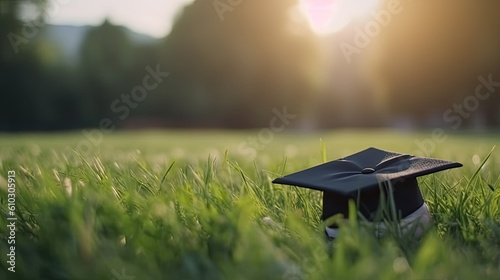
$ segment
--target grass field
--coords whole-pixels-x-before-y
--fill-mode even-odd
[[[430,132],[404,133],[385,130],[346,130],[311,134],[290,132],[267,135],[257,130],[236,132],[210,131],[123,132],[85,138],[81,133],[0,135],[0,279],[114,279],[118,280],[169,279],[494,279],[500,279],[500,147],[493,149],[500,141],[499,133],[479,134],[475,133],[449,134],[437,143]],[[406,153],[429,153],[434,157],[462,162],[464,167],[420,178],[419,183],[435,221],[434,226],[420,239],[412,239],[395,230],[378,240],[366,225],[361,225],[353,219],[341,227],[341,236],[332,243],[326,242],[320,217],[321,201],[319,192],[271,184],[273,178],[357,152],[370,146]],[[15,171],[15,273],[9,271],[9,228],[8,189],[9,171]],[[424,152],[422,143],[428,143]]]

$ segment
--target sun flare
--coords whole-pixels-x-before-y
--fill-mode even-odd
[[[376,9],[379,0],[302,0],[301,6],[303,11],[306,15],[313,29],[316,32],[320,34],[328,34],[339,31],[349,24],[352,19],[367,16]]]

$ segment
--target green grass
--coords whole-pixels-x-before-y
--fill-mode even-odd
[[[429,137],[430,133],[402,133],[378,130],[346,130],[324,133],[277,133],[269,143],[262,143],[255,155],[241,152],[241,145],[251,137],[258,137],[259,131],[226,132],[220,131],[184,131],[117,133],[104,136],[100,144],[85,151],[73,151],[84,139],[81,133],[33,135],[0,135],[0,279],[286,279],[500,279],[500,154],[499,147],[488,156],[494,145],[500,143],[499,134],[450,134],[444,143],[436,144],[431,156],[463,162],[464,167],[420,178],[419,182],[434,219],[434,225],[419,241],[395,232],[381,239],[374,238],[369,226],[358,224],[354,219],[342,226],[340,237],[332,243],[326,242],[320,218],[321,201],[319,192],[271,184],[271,180],[279,176],[344,156],[371,146],[402,152],[411,153],[418,150],[415,140],[421,141]],[[17,192],[16,273],[7,272],[7,173],[15,169]]]

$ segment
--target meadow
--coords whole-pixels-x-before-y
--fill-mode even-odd
[[[430,131],[402,132],[387,130],[344,130],[308,133],[290,131],[263,136],[262,131],[160,131],[120,132],[104,135],[97,145],[81,145],[85,138],[82,132],[45,134],[0,134],[0,279],[107,279],[111,280],[176,279],[488,279],[500,279],[500,158],[500,133],[454,132],[435,142]],[[274,178],[372,147],[406,153],[419,152],[434,157],[461,162],[464,167],[419,178],[419,183],[435,223],[419,240],[401,233],[396,226],[383,238],[376,238],[369,227],[353,218],[341,226],[340,237],[332,242],[326,240],[321,219],[321,197],[320,192],[270,183]],[[9,271],[10,235],[8,217],[15,217],[15,272]],[[15,186],[15,209],[8,209],[9,178]],[[15,171],[15,176],[9,177],[9,171]]]

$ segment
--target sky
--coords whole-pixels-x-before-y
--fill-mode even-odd
[[[145,0],[139,1],[107,0],[48,0],[52,7],[47,14],[46,20],[49,24],[64,25],[100,25],[107,17],[113,24],[126,26],[131,30],[158,38],[165,36],[170,32],[174,18],[183,6],[194,1],[192,0]],[[311,25],[316,32],[320,34],[335,32],[346,26],[352,18],[361,14],[368,15],[370,11],[374,10],[378,0],[301,0],[302,10],[309,18]]]
[[[194,0],[150,0],[134,1],[112,0],[51,0],[50,2],[55,8],[47,13],[47,23],[61,25],[99,25],[107,18],[114,24],[127,26],[131,30],[158,38],[168,34],[172,26],[173,20],[179,11],[183,6],[192,2]]]

